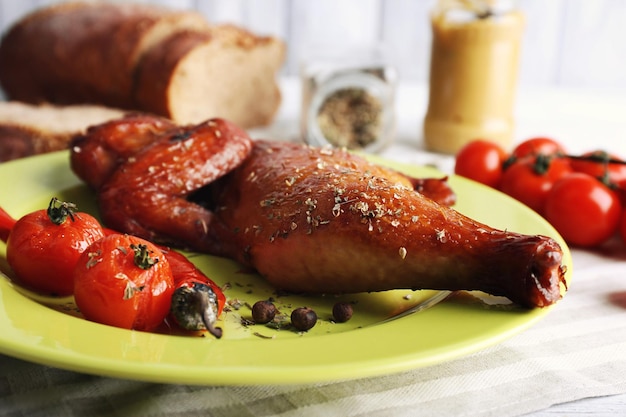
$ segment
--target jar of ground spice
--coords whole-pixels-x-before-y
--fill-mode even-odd
[[[358,53],[358,49],[352,49],[349,54],[336,52],[312,57],[302,68],[302,100],[301,129],[305,142],[315,146],[330,146],[372,152],[379,151],[389,144],[395,132],[395,103],[396,73],[394,68],[383,61],[381,56],[369,51]]]

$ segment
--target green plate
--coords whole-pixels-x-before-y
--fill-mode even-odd
[[[528,327],[549,313],[552,308],[524,310],[511,305],[492,305],[473,297],[455,297],[436,303],[447,294],[436,291],[396,291],[336,297],[299,297],[274,294],[261,278],[242,269],[235,263],[225,259],[196,254],[188,254],[193,262],[225,289],[231,307],[219,319],[225,335],[220,341],[209,337],[128,331],[83,320],[76,311],[71,298],[56,299],[38,296],[22,289],[11,282],[5,255],[5,245],[0,244],[0,316],[0,353],[51,366],[100,375],[170,383],[228,385],[307,383],[381,375],[432,365],[468,354],[497,343]],[[0,164],[0,206],[16,217],[46,206],[53,196],[77,203],[81,210],[96,213],[93,194],[75,177],[69,168],[67,151]],[[492,226],[532,234],[543,234],[555,237],[564,248],[566,264],[571,275],[571,256],[565,244],[553,228],[534,212],[503,194],[459,177],[451,177],[450,182],[458,196],[458,210]],[[310,332],[299,333],[291,329],[246,324],[251,317],[250,304],[274,296],[280,311],[288,316],[293,308],[306,305],[315,309],[321,319]],[[335,323],[330,319],[333,304],[339,299],[354,302],[354,317],[346,323]],[[430,169],[379,161],[416,176],[431,176],[439,173]],[[423,306],[432,306],[417,313],[402,316],[402,311]]]

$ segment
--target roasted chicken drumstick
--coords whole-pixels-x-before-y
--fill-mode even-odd
[[[253,268],[277,289],[301,293],[350,293],[404,288],[415,289],[479,290],[495,295],[502,295],[525,307],[543,307],[554,303],[561,298],[561,284],[565,285],[562,251],[557,242],[548,237],[526,235],[495,229],[471,219],[425,195],[433,190],[433,183],[420,182],[341,150],[249,139],[241,130],[222,120],[213,120],[199,126],[165,129],[161,136],[145,146],[137,146],[135,154],[117,157],[111,146],[97,145],[109,149],[108,157],[118,160],[116,169],[102,170],[91,183],[97,189],[101,215],[110,227],[156,239],[162,238],[203,252],[229,257]],[[112,128],[110,124],[94,127],[75,143],[72,153],[72,165],[80,175],[85,148],[103,139],[98,130]]]

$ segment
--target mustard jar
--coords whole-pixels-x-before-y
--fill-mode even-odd
[[[475,139],[485,139],[497,143],[506,148],[512,143],[514,128],[513,116],[518,74],[519,60],[524,23],[524,14],[515,7],[515,2],[498,0],[439,0],[431,14],[432,41],[428,106],[423,128],[425,146],[430,151],[453,154],[467,143]]]

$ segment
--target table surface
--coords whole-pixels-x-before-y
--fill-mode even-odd
[[[606,417],[612,417],[626,414],[626,393],[620,395],[606,396],[593,398],[583,399],[576,401],[555,405],[547,409],[528,414],[529,417],[544,417],[567,416],[583,416]]]
[[[516,140],[520,141],[533,136],[544,135],[553,137],[562,142],[571,153],[575,153],[602,148],[626,157],[626,98],[606,91],[568,90],[533,88],[520,88],[516,113],[517,131]],[[396,138],[392,146],[380,153],[383,157],[405,163],[434,165],[446,172],[451,172],[454,164],[453,157],[425,152],[421,138],[421,123],[426,107],[426,87],[422,85],[405,85],[401,83],[398,90],[396,108],[398,120]],[[611,389],[610,393],[615,395],[587,398],[580,395],[567,398],[584,398],[575,401],[565,402],[555,400],[550,404],[534,407],[534,412],[528,415],[535,417],[562,415],[592,416],[626,415],[626,381],[622,381]],[[251,136],[283,140],[297,140],[299,136],[299,113],[300,105],[299,82],[294,79],[282,80],[284,101],[275,123],[263,129],[251,130]],[[16,408],[26,407],[30,401],[27,395],[4,397],[0,395],[0,415],[4,414],[4,406]],[[626,272],[626,260],[614,259],[609,262],[611,279],[615,281],[622,271]],[[582,264],[587,265],[603,261],[603,257],[577,250],[574,255]],[[338,415],[337,409],[311,408],[308,415]],[[388,410],[378,410],[360,414],[355,410],[353,415],[383,416],[398,415]],[[48,390],[45,395],[72,395],[53,388],[53,382],[48,381]],[[586,389],[587,395],[602,395],[591,389]],[[264,414],[273,415],[275,410],[267,409]],[[38,368],[26,368],[30,372],[37,373]],[[519,415],[514,411],[509,411],[506,415]],[[625,311],[617,313],[626,318],[626,305]],[[480,415],[502,415],[484,412]],[[626,351],[622,362],[626,363]],[[404,415],[413,415],[404,410]],[[500,358],[505,364],[507,358]],[[473,415],[470,408],[467,415]],[[102,389],[103,381],[97,389]],[[3,388],[0,381],[0,394]],[[153,415],[162,415],[163,411]],[[43,401],[40,396],[36,401]]]
[[[521,90],[517,112],[517,118],[519,125],[519,139],[544,134],[558,138],[573,152],[581,152],[598,149],[604,149],[626,158],[626,96],[622,94],[614,94],[606,91],[545,89],[532,89],[528,91]],[[547,409],[530,414],[534,417],[570,416],[607,416],[626,415],[626,394],[622,394],[580,400],[553,406]],[[626,274],[626,264],[624,270]]]

